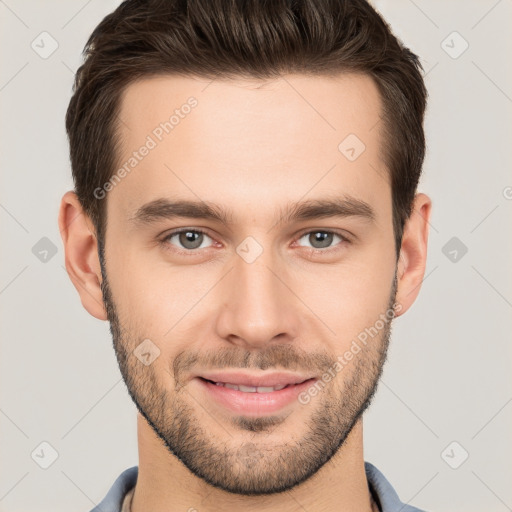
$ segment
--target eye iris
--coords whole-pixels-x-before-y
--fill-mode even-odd
[[[199,248],[202,242],[202,238],[203,234],[198,232],[190,231],[187,231],[179,233],[179,240],[182,245],[186,248],[191,249]],[[191,243],[192,246],[188,246],[187,243]]]
[[[321,248],[328,247],[332,242],[333,233],[324,232],[315,232],[310,235],[310,241],[315,248]],[[314,245],[318,242],[320,242],[320,246],[318,246]]]

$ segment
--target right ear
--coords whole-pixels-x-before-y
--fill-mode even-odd
[[[72,191],[67,191],[62,198],[59,211],[58,224],[64,247],[65,257],[65,267],[72,282],[79,294],[83,307],[93,316],[101,320],[108,320],[100,286],[102,279],[95,231],[89,217],[84,212],[76,194]]]

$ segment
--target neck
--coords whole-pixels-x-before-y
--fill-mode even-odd
[[[138,426],[139,470],[132,502],[131,512],[176,512],[185,510],[207,512],[233,512],[241,510],[248,512],[291,512],[299,509],[311,512],[336,512],[354,510],[371,512],[379,510],[372,503],[365,472],[363,455],[362,420],[358,421],[340,449],[319,471],[308,480],[286,492],[264,496],[244,496],[231,494],[210,485],[194,475],[171,453],[142,416],[137,414]]]

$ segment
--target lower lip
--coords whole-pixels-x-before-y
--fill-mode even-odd
[[[317,379],[310,379],[302,383],[287,387],[280,390],[266,393],[250,392],[244,392],[227,388],[223,386],[219,386],[201,378],[195,378],[211,398],[213,398],[220,405],[236,413],[240,413],[258,416],[276,412],[293,402],[298,402],[298,398],[299,394],[309,388]]]

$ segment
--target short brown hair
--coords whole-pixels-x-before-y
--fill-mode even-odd
[[[85,212],[92,220],[100,244],[106,231],[105,202],[95,196],[94,190],[109,180],[118,165],[120,145],[118,136],[120,97],[125,88],[137,79],[166,74],[212,78],[238,78],[271,79],[285,73],[325,76],[343,72],[361,72],[373,77],[381,96],[383,145],[381,155],[390,176],[393,210],[393,223],[397,258],[400,250],[404,224],[410,216],[425,154],[423,123],[427,95],[419,59],[392,34],[390,27],[366,0],[125,0],[95,28],[84,48],[84,61],[76,73],[72,96],[66,114],[66,121],[75,191]]]

